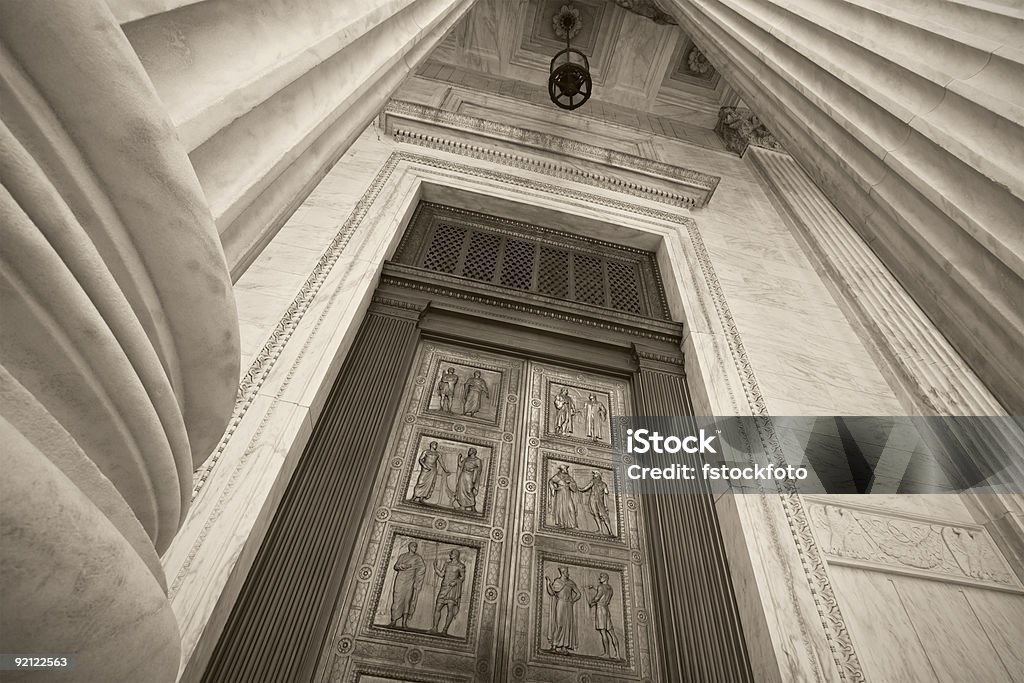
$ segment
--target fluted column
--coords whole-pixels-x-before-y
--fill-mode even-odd
[[[0,480],[0,641],[9,653],[70,655],[77,661],[71,670],[43,674],[50,680],[99,681],[174,681],[180,645],[158,556],[167,547],[187,512],[193,467],[205,460],[220,437],[232,409],[239,369],[238,326],[229,275],[210,211],[186,153],[135,54],[106,4],[98,0],[0,1],[0,345]]]
[[[672,10],[716,66],[820,186],[1009,412],[1024,413],[1024,306],[1024,104],[1024,12],[1007,4],[921,0],[893,4],[877,0],[671,0]]]
[[[860,236],[813,183],[789,154],[751,147],[744,157],[753,165],[792,220],[792,224],[811,259],[835,287],[842,302],[888,367],[898,392],[915,415],[936,416],[987,416],[995,419],[961,420],[948,424],[958,434],[935,434],[937,452],[941,452],[942,442],[967,444],[978,462],[951,462],[952,467],[980,466],[1014,481],[1024,481],[1019,454],[1024,451],[1024,437],[1001,405]],[[1024,497],[1016,493],[967,493],[967,499],[1019,575],[1024,575]],[[926,432],[933,423],[924,422],[921,431]]]
[[[256,4],[238,0],[111,0],[111,5],[165,105],[194,166],[216,222],[233,277],[237,279],[315,185],[382,108],[401,83],[471,6],[475,0],[288,0]]]

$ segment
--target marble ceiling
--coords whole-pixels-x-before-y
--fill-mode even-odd
[[[642,15],[636,3],[607,0],[575,0],[570,4],[580,12],[582,26],[573,39],[573,46],[582,50],[589,58],[594,84],[594,100],[670,119],[692,126],[713,130],[721,106],[736,104],[736,96],[681,27]],[[517,93],[516,85],[528,84],[546,89],[550,59],[566,43],[554,34],[553,17],[567,0],[480,0],[420,67],[420,74],[435,80],[450,80],[465,86],[502,93]]]

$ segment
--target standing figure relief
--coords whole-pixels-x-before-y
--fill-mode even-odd
[[[420,470],[413,492],[412,501],[422,503],[432,496],[440,476],[442,484],[446,484],[446,476],[442,476],[441,471],[446,475],[450,473],[443,460],[443,455],[439,449],[438,441],[431,441],[427,449],[422,452],[418,459]]]
[[[410,619],[414,616],[417,602],[426,571],[426,566],[422,557],[418,553],[418,544],[410,541],[407,546],[407,551],[398,557],[393,568],[396,573],[392,593],[392,603],[390,612],[391,620],[391,626],[401,628],[408,628]]]
[[[459,456],[455,488],[451,496],[452,506],[457,509],[476,511],[478,486],[483,464],[477,453],[477,448],[469,448],[467,454]]]
[[[570,474],[568,465],[559,465],[556,472],[549,480],[551,499],[551,507],[553,514],[555,526],[561,528],[578,529],[577,509],[574,499],[574,495],[579,489],[577,484]]]
[[[551,650],[560,654],[568,654],[576,650],[579,643],[575,604],[581,599],[582,595],[577,585],[570,577],[568,567],[563,566],[558,568],[559,574],[557,578],[546,577],[546,592],[553,599],[550,611],[547,636]]]
[[[474,417],[476,413],[480,411],[483,405],[483,401],[490,398],[488,384],[482,377],[480,371],[474,371],[473,376],[465,383],[464,390],[464,399],[463,414],[467,416]]]
[[[454,368],[449,367],[442,374],[437,384],[437,391],[440,398],[440,409],[445,412],[452,413],[452,398],[455,394],[456,387],[459,382],[459,378]]]
[[[618,640],[612,618],[610,607],[614,592],[609,583],[609,575],[605,572],[601,572],[598,577],[598,586],[588,585],[586,589],[594,591],[593,595],[588,598],[588,603],[593,611],[595,630],[600,634],[604,657],[612,657],[609,647],[614,651],[614,659],[620,659]]]
[[[466,572],[465,564],[461,562],[459,551],[454,549],[449,552],[447,561],[437,560],[434,565],[434,572],[441,580],[435,600],[433,616],[433,632],[447,635],[452,623],[458,614],[461,603]],[[440,627],[442,618],[446,619],[443,628]]]

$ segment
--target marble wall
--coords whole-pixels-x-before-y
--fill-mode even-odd
[[[234,285],[242,331],[243,373],[232,424],[209,464],[197,473],[192,510],[181,534],[164,557],[172,605],[183,630],[183,680],[195,680],[202,670],[368,302],[383,260],[389,257],[418,200],[427,199],[657,249],[673,314],[688,326],[684,348],[698,412],[710,414],[897,415],[907,410],[862,337],[862,324],[846,316],[827,280],[815,269],[751,163],[734,155],[621,125],[580,118],[495,95],[413,79],[403,85],[403,97],[441,110],[431,144],[398,143],[388,135],[386,116],[366,129]],[[759,680],[839,679],[904,680],[906,670],[925,681],[955,653],[992,659],[993,646],[1007,672],[1017,675],[1019,664],[998,644],[1021,638],[1014,610],[1023,590],[984,530],[956,496],[880,496],[813,500],[769,493],[721,497],[718,504],[755,674]],[[662,191],[617,191],[577,159],[451,131],[443,125],[444,110],[511,124],[721,178],[705,207],[688,209],[670,203]],[[880,555],[865,558],[845,556],[822,508],[845,510],[884,532],[905,523],[941,526],[947,538],[970,538],[992,550],[989,569],[963,572],[952,554],[940,572]],[[913,656],[934,669],[890,663],[893,640],[922,643]],[[750,449],[770,456],[778,438],[767,426]],[[976,629],[969,638],[954,627],[971,609]],[[924,638],[917,631],[928,614],[937,625]],[[887,623],[886,642],[870,625]]]

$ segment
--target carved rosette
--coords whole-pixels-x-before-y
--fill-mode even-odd
[[[782,145],[774,135],[761,121],[758,116],[748,109],[727,106],[720,109],[718,123],[715,127],[715,131],[723,141],[727,149],[740,155],[751,145],[784,152]]]

